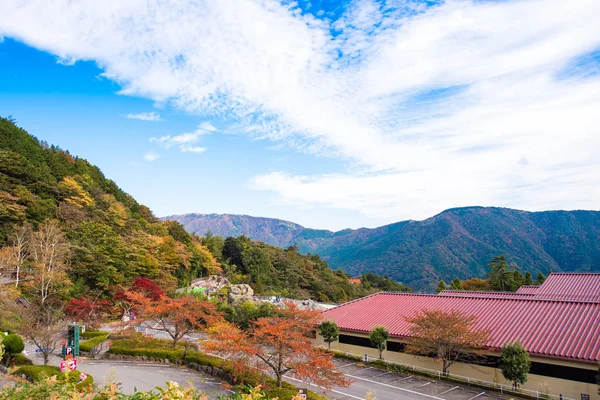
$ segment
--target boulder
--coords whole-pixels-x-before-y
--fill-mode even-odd
[[[250,301],[254,302],[254,297],[253,289],[249,285],[245,284],[240,284],[236,285],[230,285],[228,295],[228,300],[229,304],[234,305],[240,304],[245,302]]]

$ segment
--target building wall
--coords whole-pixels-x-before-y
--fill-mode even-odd
[[[549,393],[557,396],[561,394],[565,397],[575,399],[581,399],[581,394],[588,394],[591,400],[600,400],[598,392],[598,386],[594,384],[574,381],[539,375],[529,374],[527,383],[521,386],[525,389]],[[452,374],[511,386],[511,382],[505,380],[500,370],[492,367],[462,363],[454,363],[449,368],[449,372]],[[404,353],[385,350],[383,354],[384,360],[440,371],[442,370],[442,363],[429,357],[422,357]],[[378,350],[373,348],[335,342],[331,344],[331,349],[361,355],[367,354],[370,358],[378,358]],[[586,369],[596,371],[597,365],[545,358],[531,357],[531,361],[563,366]],[[314,341],[315,346],[328,346],[319,335]],[[343,334],[356,337],[368,338],[367,334],[340,332]]]

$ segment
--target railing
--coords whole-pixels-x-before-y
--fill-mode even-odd
[[[463,376],[450,373],[445,374],[441,371],[414,365],[405,364],[393,361],[381,360],[371,357],[366,354],[362,355],[348,352],[334,351],[334,353],[343,354],[351,358],[360,359],[366,362],[377,361],[383,361],[384,363],[398,365],[404,368],[408,371],[416,372],[428,375],[436,378],[439,380],[443,379],[475,386],[492,389],[498,391],[503,394],[522,395],[537,399],[558,400],[576,400],[571,398],[555,395],[548,393],[526,389],[519,388],[515,390],[512,386]]]

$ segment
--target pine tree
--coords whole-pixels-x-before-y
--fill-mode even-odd
[[[532,275],[531,274],[528,270],[525,274],[524,283],[524,285],[533,285]]]
[[[463,290],[463,287],[461,282],[459,278],[457,277],[452,281],[450,286],[450,290]]]
[[[437,289],[437,293],[441,293],[440,292],[448,289],[447,288],[445,281],[444,283],[444,280],[440,280]]]
[[[542,285],[544,282],[546,278],[541,272],[539,272],[536,279],[535,284],[538,285]]]

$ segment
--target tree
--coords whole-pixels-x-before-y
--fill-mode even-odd
[[[4,347],[4,351],[6,359],[5,366],[10,366],[10,362],[12,358],[16,355],[21,353],[25,349],[24,343],[20,336],[16,334],[10,334],[2,337],[2,344]]]
[[[343,373],[336,371],[332,360],[334,355],[312,346],[311,337],[314,328],[320,321],[320,315],[318,311],[301,310],[294,304],[290,302],[285,302],[286,308],[280,310],[279,316],[257,318],[252,330],[243,331],[231,323],[220,323],[209,329],[211,340],[205,342],[202,347],[205,351],[223,356],[239,368],[243,367],[251,369],[267,370],[275,376],[278,386],[282,387],[282,379],[284,375],[291,375],[298,379],[328,388],[335,386],[346,386],[350,383],[344,377]]]
[[[35,271],[34,280],[34,284],[35,290],[42,305],[51,296],[58,293],[60,287],[65,285],[68,280],[66,273],[66,261],[68,253],[68,244],[62,231],[57,221],[53,220],[49,220],[40,225],[39,229],[32,234],[30,241],[30,252]]]
[[[488,275],[488,279],[492,290],[503,291],[511,291],[514,285],[514,276],[513,272],[516,268],[516,266],[507,264],[506,255],[500,255],[493,258],[490,263],[489,266],[491,270]]]
[[[371,342],[377,349],[379,353],[379,359],[383,359],[383,352],[386,348],[387,341],[389,338],[389,333],[388,329],[382,326],[374,326],[370,332],[369,337]]]
[[[71,300],[65,308],[66,313],[74,318],[75,320],[83,322],[86,326],[92,329],[98,328],[109,311],[111,304],[108,300],[104,300],[97,297],[90,297],[82,296],[82,297]]]
[[[527,381],[528,375],[531,365],[528,353],[518,340],[513,343],[506,343],[503,345],[501,353],[500,368],[504,377],[513,383],[513,389],[516,389]]]
[[[145,319],[144,325],[153,329],[167,333],[173,341],[173,347],[176,347],[179,341],[191,332],[201,330],[220,321],[222,318],[218,312],[215,304],[207,300],[201,300],[192,296],[186,296],[178,298],[172,298],[163,296],[156,300],[153,300],[140,293],[130,292],[126,294],[130,301],[135,305],[141,319]]]
[[[4,346],[0,340],[0,360],[2,360],[4,356]]]
[[[451,282],[450,289],[451,290],[463,290],[463,287],[461,282],[459,278],[457,277]]]
[[[446,284],[445,284],[444,280],[440,280],[437,289],[437,293],[439,293],[445,290],[447,290]]]
[[[525,274],[524,281],[524,285],[533,285],[533,282],[531,273],[528,270]]]
[[[475,291],[487,291],[491,290],[488,280],[481,279],[477,278],[472,278],[461,282],[464,290]]]
[[[544,282],[546,278],[541,272],[539,272],[536,278],[535,284],[538,285],[542,285]]]
[[[410,328],[411,339],[406,349],[409,353],[421,355],[434,355],[441,360],[444,374],[448,373],[448,369],[454,362],[474,360],[481,357],[484,353],[484,348],[489,339],[489,332],[484,330],[475,330],[474,326],[477,321],[477,317],[473,315],[467,315],[457,310],[446,312],[439,310],[423,310],[411,317],[407,317],[406,321],[412,324]]]
[[[332,348],[331,347],[331,343],[338,340],[340,330],[338,325],[334,321],[326,320],[321,323],[319,327],[319,333],[323,339],[328,345],[328,349]]]
[[[66,328],[59,322],[62,315],[60,306],[52,301],[47,301],[43,304],[33,303],[27,308],[20,308],[18,312],[21,322],[17,327],[17,330],[22,336],[35,345],[44,358],[44,365],[47,365],[49,357],[55,350],[62,334]]]
[[[12,246],[12,255],[11,259],[16,274],[15,287],[18,287],[19,283],[21,269],[29,257],[29,248],[28,248],[31,235],[31,229],[29,225],[23,225],[15,231],[11,238]]]

